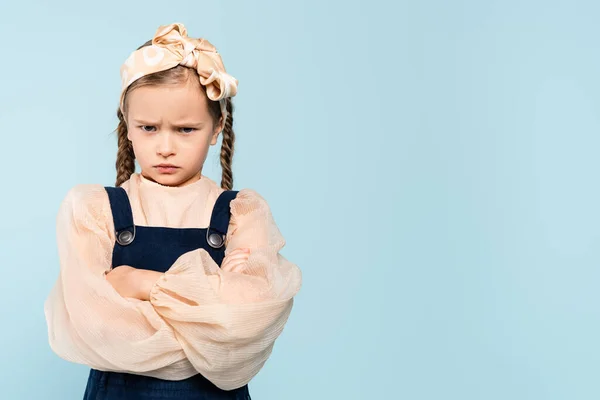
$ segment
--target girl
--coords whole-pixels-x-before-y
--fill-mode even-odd
[[[285,244],[265,200],[252,189],[233,190],[231,165],[234,139],[231,97],[236,95],[238,81],[227,73],[215,48],[206,40],[189,38],[182,23],[159,27],[153,39],[134,51],[121,68],[122,88],[118,118],[117,178],[115,188],[81,184],[71,189],[61,205],[56,224],[61,273],[45,304],[50,346],[63,359],[92,367],[83,399],[250,399],[247,384],[264,365],[291,312],[293,300],[301,285],[301,271],[278,252]],[[221,163],[223,171],[220,187],[201,173],[210,146],[215,144],[222,131]],[[136,159],[142,172],[134,173]]]

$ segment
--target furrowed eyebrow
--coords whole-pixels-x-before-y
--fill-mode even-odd
[[[138,124],[147,125],[157,125],[161,123],[158,121],[152,121],[144,119],[136,118],[132,118],[132,121]]]
[[[188,120],[190,121],[182,121],[172,124],[173,126],[182,127],[194,127],[203,126],[207,123],[204,121],[194,121]],[[132,118],[132,121],[137,124],[144,125],[155,126],[160,124],[160,121],[153,121],[141,118]]]
[[[194,126],[198,126],[203,125],[206,123],[203,121],[182,121],[180,122],[174,123],[175,126],[185,127]]]

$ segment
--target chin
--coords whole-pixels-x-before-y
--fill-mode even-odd
[[[184,185],[188,183],[192,180],[196,180],[195,175],[189,176],[189,174],[185,174],[181,169],[175,173],[165,174],[155,172],[151,175],[151,179],[160,184],[164,186],[171,186],[175,187]]]

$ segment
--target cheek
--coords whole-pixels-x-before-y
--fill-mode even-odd
[[[146,158],[148,153],[151,149],[151,144],[149,140],[144,140],[140,135],[132,134],[130,138],[134,151],[136,158],[137,159],[142,161]]]
[[[192,140],[188,140],[180,144],[178,153],[185,159],[190,161],[191,163],[196,164],[199,162],[203,162],[208,152],[210,146],[209,144],[210,140],[205,136],[196,138]]]
[[[140,139],[140,133],[134,130],[135,131],[129,131],[128,134],[128,141],[129,139],[132,143],[134,147],[139,147]]]
[[[212,134],[209,134],[211,133],[207,131],[203,131],[201,132],[197,132],[197,134],[193,136],[188,138],[189,139],[188,141],[190,145],[195,147],[198,148],[204,149],[209,146],[212,140]]]
[[[191,153],[200,154],[206,151],[208,147],[208,142],[205,136],[203,137],[199,136],[194,138],[189,138],[189,140],[182,140],[179,146],[179,148],[187,153]]]

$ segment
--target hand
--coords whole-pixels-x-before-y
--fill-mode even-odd
[[[250,255],[250,249],[246,248],[240,248],[232,251],[225,257],[221,265],[221,269],[234,272],[240,272],[242,268],[241,268],[248,259]]]
[[[106,279],[121,296],[125,298],[134,298],[146,301],[149,300],[150,291],[157,279],[159,279],[162,273],[155,271],[134,268],[126,265],[116,267],[106,274]]]

